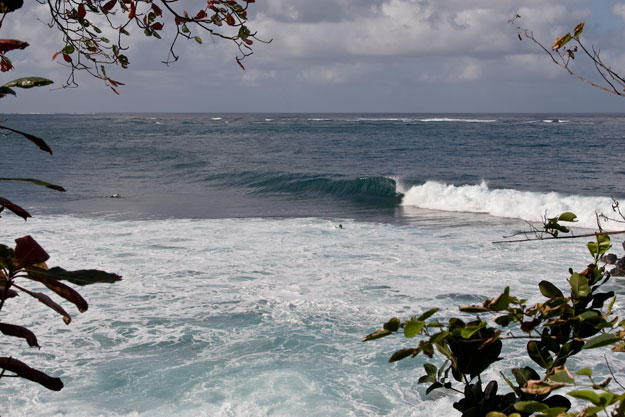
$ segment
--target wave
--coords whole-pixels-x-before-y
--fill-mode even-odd
[[[229,186],[233,185],[250,189],[255,193],[284,193],[308,196],[328,195],[337,198],[345,198],[357,200],[374,202],[386,205],[398,205],[404,195],[397,191],[397,184],[394,179],[386,177],[373,177],[365,176],[357,178],[340,179],[323,176],[317,176],[310,174],[296,174],[245,172],[233,175],[225,175],[207,178],[207,180],[217,180]]]
[[[576,213],[578,220],[576,226],[586,228],[597,228],[595,212],[612,213],[612,199],[605,197],[593,197],[574,195],[567,196],[554,192],[545,193],[524,191],[509,189],[490,189],[484,181],[478,185],[470,185],[456,186],[434,181],[429,181],[421,185],[413,186],[405,192],[402,205],[437,210],[459,212],[484,213],[497,217],[510,218],[516,218],[532,222],[542,221],[544,215],[552,217],[564,212],[570,211]],[[604,228],[609,229],[611,224],[607,223]]]

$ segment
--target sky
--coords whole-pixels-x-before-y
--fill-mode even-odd
[[[119,88],[120,96],[86,74],[79,74],[79,88],[61,88],[69,72],[61,63],[52,61],[52,55],[64,46],[60,35],[45,25],[47,8],[34,1],[28,0],[24,8],[7,16],[0,31],[0,37],[26,40],[31,46],[25,50],[8,53],[17,69],[0,75],[5,82],[24,76],[44,76],[56,82],[53,86],[19,91],[17,97],[5,97],[0,102],[0,113],[181,112],[273,112],[478,113],[534,113],[603,112],[622,113],[625,109],[625,98],[607,94],[570,77],[530,41],[519,41],[516,30],[507,21],[517,13],[521,16],[521,23],[546,45],[551,45],[555,38],[570,31],[581,21],[586,21],[584,37],[586,44],[600,49],[604,60],[625,75],[625,2],[602,0],[258,0],[249,7],[249,27],[271,43],[255,43],[253,55],[244,60],[246,71],[241,70],[234,59],[238,52],[231,42],[205,37],[202,45],[184,40],[177,44],[178,62],[167,66],[161,63],[167,56],[171,34],[166,22],[162,40],[147,38],[139,31],[131,32],[128,69],[114,68],[107,70],[109,77],[127,84]],[[574,62],[583,73],[593,77],[594,73],[582,59]],[[183,5],[201,4],[196,0],[180,0]]]

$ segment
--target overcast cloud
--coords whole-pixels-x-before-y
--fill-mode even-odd
[[[625,108],[625,99],[611,96],[570,78],[529,41],[520,42],[508,20],[518,12],[522,17],[521,22],[547,45],[582,21],[586,21],[585,38],[589,44],[601,47],[603,57],[625,73],[625,51],[622,40],[625,33],[625,3],[615,1],[485,0],[258,0],[250,6],[250,26],[271,44],[255,44],[255,53],[244,61],[247,71],[242,71],[233,60],[237,52],[231,43],[205,38],[203,45],[181,41],[178,50],[182,60],[168,67],[160,63],[167,55],[169,43],[146,38],[139,33],[132,39],[129,70],[115,70],[112,78],[127,83],[120,90],[121,96],[114,95],[98,81],[81,76],[79,89],[19,91],[18,97],[4,98],[0,103],[1,112],[83,112],[114,111],[209,112],[526,112],[622,112]],[[63,46],[57,34],[35,19],[45,19],[47,9],[34,3],[8,17],[2,29],[2,37],[27,40],[32,47],[10,54],[17,70],[1,76],[6,80],[28,75],[47,76],[60,86],[67,76],[67,69],[51,60],[52,54]]]

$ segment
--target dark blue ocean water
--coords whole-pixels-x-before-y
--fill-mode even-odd
[[[3,138],[0,177],[34,177],[65,186],[69,192],[60,194],[33,186],[2,184],[2,195],[43,212],[84,213],[122,213],[133,218],[188,218],[324,216],[401,218],[402,192],[431,180],[455,186],[487,184],[490,190],[503,189],[543,193],[556,192],[564,195],[625,197],[625,117],[617,115],[481,115],[273,114],[144,114],[112,115],[6,115],[7,125],[43,137],[55,151],[52,158],[15,134]],[[118,193],[122,199],[103,198]]]

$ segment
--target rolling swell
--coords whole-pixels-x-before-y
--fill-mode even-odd
[[[359,202],[379,205],[392,206],[400,205],[403,194],[397,191],[397,184],[394,179],[380,176],[355,178],[349,179],[307,174],[268,173],[243,172],[245,173],[217,175],[205,178],[209,181],[218,183],[223,186],[245,188],[251,193],[281,193],[306,198],[329,197],[337,199],[347,199]]]

